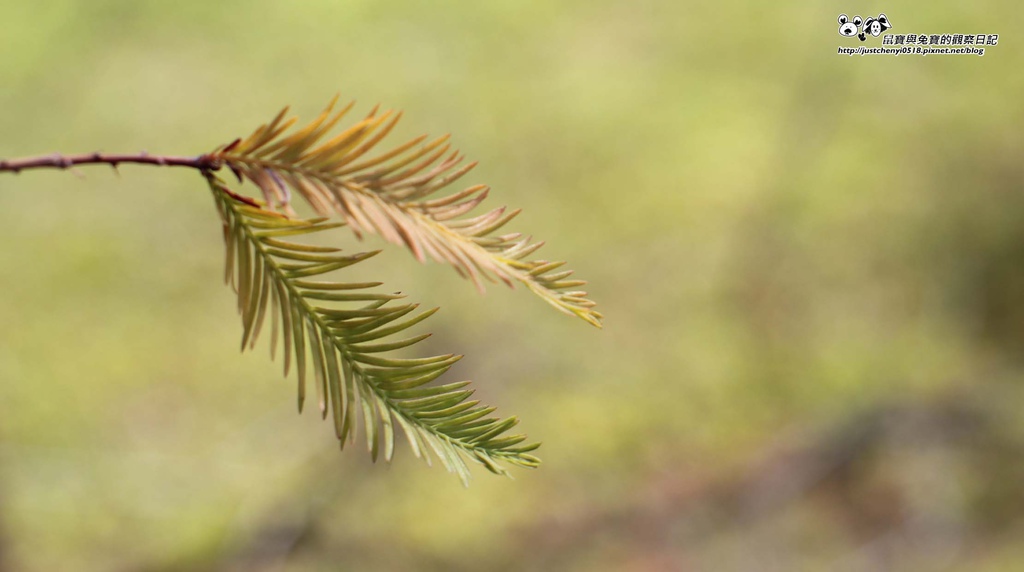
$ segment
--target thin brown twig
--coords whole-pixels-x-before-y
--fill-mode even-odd
[[[24,170],[39,169],[69,169],[78,165],[100,164],[109,166],[116,169],[119,164],[139,164],[163,166],[186,167],[206,172],[218,170],[221,166],[221,161],[208,154],[191,157],[153,155],[143,152],[136,154],[108,154],[96,152],[87,154],[69,155],[58,154],[5,160],[0,158],[0,172],[7,172],[16,174]]]

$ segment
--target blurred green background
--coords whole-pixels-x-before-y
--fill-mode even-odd
[[[233,294],[222,284],[220,224],[205,186],[193,172],[124,166],[119,178],[107,169],[0,175],[0,570],[639,570],[1024,570],[1024,159],[1024,13],[1015,2],[764,3],[760,2],[464,2],[0,0],[0,157],[95,150],[196,155],[248,132],[289,102],[302,117],[313,116],[338,90],[365,111],[376,102],[407,111],[393,142],[415,134],[452,132],[457,146],[482,163],[468,180],[493,185],[492,202],[525,208],[514,227],[549,241],[542,254],[571,262],[608,318],[603,332],[559,315],[524,291],[492,287],[484,297],[441,265],[420,266],[397,247],[357,269],[442,310],[425,328],[436,333],[424,351],[465,353],[449,380],[474,379],[482,399],[524,419],[521,428],[542,442],[543,467],[502,480],[480,471],[468,491],[438,466],[428,470],[402,443],[393,466],[373,465],[362,449],[339,453],[330,428],[312,413],[296,416],[293,385],[261,349],[240,357]],[[1001,41],[983,56],[840,57],[837,15],[887,13],[896,33],[999,33]],[[337,234],[346,248],[377,248],[383,241]]]

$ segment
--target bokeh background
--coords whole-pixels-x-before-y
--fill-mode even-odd
[[[456,144],[481,163],[470,179],[494,186],[491,201],[525,208],[515,227],[548,240],[545,255],[571,261],[608,318],[602,332],[558,314],[523,291],[495,287],[482,297],[447,268],[420,265],[397,247],[356,269],[443,311],[426,323],[432,350],[467,354],[447,378],[474,380],[483,399],[523,418],[522,429],[542,442],[543,467],[504,480],[478,470],[471,488],[413,458],[403,442],[393,465],[374,465],[361,449],[339,453],[330,428],[313,413],[295,414],[294,389],[265,350],[238,356],[239,325],[230,290],[222,285],[220,226],[205,185],[191,172],[124,166],[119,177],[106,169],[0,175],[0,570],[311,570],[912,570],[1024,570],[1024,104],[1024,10],[1009,0],[864,3],[603,1],[542,2],[280,1],[0,0],[0,157],[95,150],[196,155],[248,132],[287,103],[308,118],[338,91],[366,110],[375,102],[407,111],[394,142],[419,133],[453,133]],[[837,17],[840,12],[864,17],[885,11],[898,33],[998,33],[1001,40],[983,56],[840,57]],[[382,241],[337,234],[347,248],[376,248]]]

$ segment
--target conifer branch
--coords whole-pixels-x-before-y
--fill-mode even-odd
[[[431,385],[461,357],[449,354],[422,358],[394,358],[381,355],[414,345],[430,334],[390,339],[431,315],[433,310],[409,317],[417,305],[392,303],[403,296],[371,291],[378,283],[350,283],[310,279],[359,263],[377,252],[342,256],[339,249],[287,240],[346,225],[358,235],[372,233],[408,248],[421,263],[428,258],[445,263],[482,289],[482,280],[521,284],[556,308],[600,328],[602,317],[570,271],[560,269],[564,263],[527,259],[544,244],[517,233],[495,234],[520,212],[502,207],[465,219],[486,197],[490,189],[479,184],[440,198],[428,198],[468,173],[477,163],[459,166],[464,159],[457,151],[449,153],[448,135],[426,143],[425,135],[380,153],[376,149],[402,115],[374,108],[366,117],[331,137],[331,131],[354,105],[333,112],[337,97],[317,119],[300,129],[289,131],[297,119],[285,119],[287,108],[247,137],[198,156],[89,153],[0,160],[0,174],[40,169],[73,169],[78,166],[133,164],[189,168],[199,171],[208,183],[223,223],[226,248],[225,278],[236,289],[242,322],[242,349],[253,348],[265,322],[269,319],[271,357],[281,347],[286,377],[293,366],[298,380],[298,405],[301,412],[307,393],[307,370],[311,372],[322,416],[331,416],[341,445],[354,440],[359,417],[373,458],[393,456],[396,423],[404,432],[415,454],[430,462],[431,455],[466,482],[470,475],[464,459],[478,462],[494,473],[508,474],[502,463],[536,468],[540,460],[530,454],[539,444],[524,444],[526,436],[505,434],[519,421],[514,417],[502,419],[489,416],[495,409],[471,400],[467,382]],[[233,192],[214,172],[227,166],[241,182],[249,180],[261,190],[263,201]],[[293,192],[303,198],[323,218],[299,220],[290,205]]]

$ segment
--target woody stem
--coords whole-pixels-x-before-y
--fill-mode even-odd
[[[96,152],[87,154],[71,155],[55,154],[51,155],[4,160],[0,158],[0,172],[18,173],[24,170],[37,169],[67,169],[79,165],[99,164],[106,165],[116,168],[119,164],[141,164],[163,166],[186,167],[206,172],[218,170],[221,165],[220,161],[207,154],[191,157],[151,155],[145,152],[134,154],[108,154]]]

